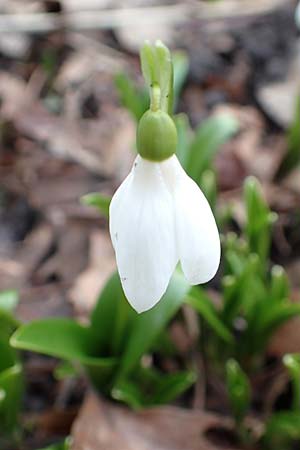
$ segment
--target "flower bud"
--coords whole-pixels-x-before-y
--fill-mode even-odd
[[[158,162],[166,159],[170,157],[175,153],[177,144],[177,131],[173,119],[166,113],[160,110],[155,111],[149,110],[144,113],[144,114],[140,120],[137,131],[137,148],[140,155],[145,159]]]

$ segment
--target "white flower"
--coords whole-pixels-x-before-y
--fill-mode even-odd
[[[161,298],[165,292],[173,272],[179,260],[187,280],[193,285],[207,282],[214,277],[220,263],[220,243],[218,230],[210,207],[205,197],[195,182],[184,171],[175,155],[161,162],[152,162],[137,156],[131,172],[115,193],[110,206],[110,234],[116,254],[117,264],[123,288],[128,301],[137,312],[143,312],[153,307]]]

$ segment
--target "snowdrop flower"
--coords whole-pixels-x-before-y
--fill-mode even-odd
[[[191,285],[205,283],[215,276],[220,260],[220,243],[218,230],[208,202],[198,186],[184,171],[175,154],[177,139],[176,127],[168,114],[159,110],[148,110],[140,121],[137,134],[137,146],[139,153],[135,160],[132,170],[113,196],[110,207],[110,234],[115,251],[118,269],[124,292],[129,302],[136,311],[140,313],[153,307],[161,298],[165,292],[176,265],[180,261],[185,276]]]

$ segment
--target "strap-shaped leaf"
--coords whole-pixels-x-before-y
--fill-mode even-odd
[[[149,350],[157,338],[178,310],[183,303],[190,288],[184,276],[180,271],[176,271],[171,280],[168,288],[165,294],[157,305],[150,310],[140,315],[136,315],[132,321],[131,326],[131,330],[124,354],[121,361],[120,376],[126,374],[136,367],[142,355]]]

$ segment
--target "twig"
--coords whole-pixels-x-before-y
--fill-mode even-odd
[[[262,0],[258,1],[250,0],[227,0],[227,1],[212,3],[206,3],[202,1],[195,3],[187,3],[155,7],[147,7],[124,9],[96,10],[86,11],[76,11],[61,13],[6,14],[0,15],[0,33],[19,32],[25,32],[44,33],[60,29],[83,30],[116,28],[134,26],[144,26],[148,24],[154,24],[163,23],[173,25],[185,22],[192,19],[197,19],[203,21],[215,20],[266,14],[282,6],[293,4],[292,0]]]

